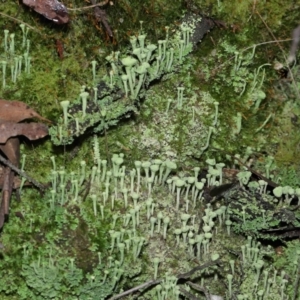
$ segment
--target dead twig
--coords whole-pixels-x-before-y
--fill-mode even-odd
[[[288,38],[289,39],[279,40],[275,40],[259,43],[252,46],[247,47],[241,50],[242,52],[253,48],[254,47],[255,47],[268,44],[276,43],[289,42],[293,40],[294,39]]]
[[[256,11],[256,13],[259,17],[267,29],[270,34],[276,42],[283,55],[285,62],[288,62],[288,58],[286,57],[285,52],[284,50],[275,36],[267,24],[258,11]],[[291,70],[288,64],[287,63],[287,68],[291,77],[293,86],[294,86],[298,99],[300,99],[300,95],[298,87],[295,81],[295,79]]]
[[[214,261],[210,261],[206,263],[201,265],[194,268],[188,272],[177,275],[177,278],[180,279],[186,279],[193,275],[196,272],[200,270],[203,270],[211,266],[216,265],[220,263],[220,259]]]
[[[192,294],[186,290],[182,287],[179,287],[180,293],[184,295],[186,297],[191,300],[199,300],[201,299],[197,297]],[[209,297],[208,300],[210,300]]]
[[[8,160],[6,159],[0,154],[0,161],[11,169],[19,175],[25,178],[35,186],[39,189],[43,191],[45,191],[46,190],[46,186],[40,183],[34,179],[26,173],[15,166]]]

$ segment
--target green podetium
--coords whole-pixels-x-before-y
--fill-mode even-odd
[[[138,38],[140,46],[140,47],[143,51],[144,49],[145,42],[146,34],[141,34],[143,35],[139,35]]]
[[[177,90],[178,90],[177,99],[177,106],[180,110],[182,108],[183,100],[183,92],[185,88],[183,87],[178,87]]]
[[[211,136],[214,130],[214,127],[210,126],[209,129],[208,135],[207,137],[207,141],[204,147],[201,148],[201,150],[202,152],[206,150],[208,148]]]
[[[85,92],[80,93],[80,97],[82,101],[82,117],[85,118],[86,114],[87,102],[88,96],[89,98],[89,93],[84,91]]]
[[[15,35],[13,32],[11,35],[10,33],[10,38],[9,51],[11,55],[14,55],[15,53],[15,41],[14,39]]]
[[[178,178],[175,182],[175,184],[177,188],[176,191],[177,189],[176,205],[176,210],[179,210],[180,194],[182,188],[185,184],[185,182],[183,180],[179,179]]]
[[[1,65],[2,63],[2,87],[5,88],[6,86],[6,82],[7,68],[11,69],[10,70],[11,76],[11,81],[16,84],[17,78],[21,75],[22,67],[22,63],[24,60],[24,67],[25,73],[30,74],[30,61],[31,59],[29,55],[29,48],[30,42],[27,38],[28,28],[23,24],[21,24],[20,27],[23,33],[23,41],[21,46],[22,50],[19,49],[19,44],[15,37],[14,33],[9,34],[9,30],[4,30],[4,52],[0,55],[2,58]],[[26,46],[25,52],[23,50]]]
[[[228,274],[227,277],[228,282],[228,286],[229,298],[231,298],[232,294],[232,284],[233,276],[232,274]]]
[[[60,104],[63,110],[64,124],[67,128],[68,122],[68,107],[70,103],[70,101],[65,100],[67,101],[61,101]]]
[[[128,95],[128,84],[127,86],[128,76],[124,74],[121,76],[122,81],[124,85],[125,92],[125,96],[127,99]]]
[[[139,73],[139,78],[138,85],[137,85],[135,93],[134,98],[138,98],[137,97],[140,91],[142,85],[144,81],[145,76],[147,72],[147,70],[150,66],[149,63],[145,62],[143,62],[135,71],[138,75]]]
[[[163,219],[163,238],[166,239],[167,232],[168,226],[170,223],[170,218],[171,217],[167,216]]]
[[[96,81],[96,69],[97,61],[94,60],[90,63],[92,64],[92,68],[93,82],[94,84]]]
[[[148,44],[150,45],[147,45],[146,49],[148,50],[146,60],[146,62],[149,62],[151,58],[153,51],[155,51],[157,48],[157,46],[153,44]]]
[[[8,38],[9,30],[5,29],[7,30],[4,30],[4,49],[6,53],[8,50]]]
[[[2,76],[3,78],[2,83],[2,87],[5,88],[6,86],[6,71],[7,61],[3,60],[2,62],[1,60],[2,68]]]
[[[131,36],[129,42],[130,40],[131,47],[132,45],[132,50],[135,50],[137,46],[137,40],[135,36]]]
[[[160,261],[161,260],[157,257],[155,257],[152,261],[154,265],[154,280],[158,279],[157,278],[158,273],[158,269]]]
[[[131,93],[132,97],[133,96],[135,95],[134,90],[134,79],[132,77],[131,70],[133,67],[137,62],[138,61],[134,58],[129,56],[121,60],[122,63],[125,67],[126,74],[128,77],[129,84]]]

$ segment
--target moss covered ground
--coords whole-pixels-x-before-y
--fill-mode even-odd
[[[277,63],[285,63],[290,47],[291,32],[299,19],[299,4],[291,1],[212,1],[208,0],[182,1],[154,0],[138,1],[116,0],[103,7],[113,34],[113,39],[95,17],[94,9],[82,9],[89,1],[69,0],[63,1],[70,13],[70,24],[58,25],[16,1],[3,0],[0,5],[0,28],[15,34],[16,55],[23,55],[21,23],[29,27],[31,65],[30,74],[23,71],[14,84],[8,68],[5,87],[0,85],[0,98],[23,101],[53,123],[52,128],[64,121],[60,102],[67,100],[73,103],[80,100],[81,86],[94,86],[91,61],[97,61],[96,82],[109,81],[111,67],[105,57],[119,50],[123,58],[131,52],[129,38],[146,32],[148,43],[155,44],[168,34],[175,35],[185,14],[191,12],[209,17],[216,24],[180,65],[147,84],[127,115],[127,97],[121,97],[117,121],[98,130],[88,129],[71,144],[58,145],[52,141],[58,136],[32,142],[22,138],[21,152],[26,155],[25,171],[37,180],[51,186],[44,194],[28,186],[22,189],[20,203],[13,194],[9,220],[2,229],[0,292],[1,299],[109,299],[138,285],[149,284],[132,295],[123,295],[124,299],[207,299],[207,290],[226,299],[299,299],[299,242],[293,239],[278,238],[262,232],[280,226],[275,214],[292,202],[295,209],[291,226],[298,227],[297,195],[295,191],[299,186],[299,88],[300,74],[297,63],[292,69],[293,78],[281,78],[274,68]],[[260,204],[250,206],[244,198],[255,199],[255,192],[249,188],[250,195],[238,196],[241,206],[231,206],[223,195],[210,205],[205,197],[209,192],[202,190],[203,198],[196,194],[195,182],[201,181],[210,167],[215,168],[213,161],[225,163],[224,184],[232,181],[227,175],[245,169],[233,159],[234,155],[271,180],[295,190],[291,202],[286,195],[278,200],[270,191],[261,197]],[[6,57],[4,33],[0,33],[0,60],[14,61],[14,57]],[[260,205],[272,204],[273,212],[265,217]],[[184,87],[182,105],[179,100],[178,87]],[[168,177],[168,165],[177,164]],[[204,243],[199,242],[201,234],[206,235]],[[151,170],[147,176],[147,162],[152,166]],[[228,209],[223,217],[222,209],[225,205]],[[142,163],[140,181],[139,166],[138,161]],[[159,179],[165,175],[170,182]],[[256,297],[251,298],[254,285]],[[123,204],[128,194],[128,205]],[[0,67],[0,84],[3,75]],[[155,277],[156,263],[159,271]],[[57,166],[52,165],[51,156]],[[217,180],[222,183],[219,173]]]

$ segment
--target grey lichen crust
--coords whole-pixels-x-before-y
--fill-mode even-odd
[[[137,149],[143,153],[147,153],[150,157],[154,158],[158,157],[165,158],[174,159],[179,162],[183,162],[187,156],[200,157],[207,140],[209,129],[207,125],[203,124],[202,120],[214,115],[213,104],[215,101],[208,92],[192,91],[187,88],[184,91],[183,104],[180,108],[176,94],[171,98],[166,98],[173,96],[167,92],[161,93],[159,88],[153,87],[149,92],[146,100],[143,104],[144,114],[149,110],[153,112],[151,115],[151,122],[148,124],[141,120],[137,126],[139,131],[135,135],[131,136],[128,143],[133,149]],[[157,103],[161,103],[166,108],[158,107]]]

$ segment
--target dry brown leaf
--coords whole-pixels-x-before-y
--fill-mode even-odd
[[[36,140],[44,137],[48,135],[48,128],[46,125],[39,123],[17,123],[5,121],[0,121],[0,143],[6,143],[6,142],[10,137],[14,137],[22,135],[27,137],[28,139],[32,140]]]
[[[62,3],[56,0],[23,0],[23,3],[28,6],[35,10],[37,13],[41,14],[48,19],[51,20],[57,24],[65,24],[69,22],[69,17],[67,9]]]
[[[0,228],[2,228],[5,221],[8,216],[9,212],[9,210],[11,195],[13,187],[13,182],[14,174],[8,166],[4,170],[3,183],[1,199],[0,212]]]
[[[23,120],[30,118],[37,118],[41,120],[48,121],[26,105],[25,103],[18,101],[9,101],[0,99],[0,150],[7,158],[11,165],[9,165],[7,161],[7,167],[3,169],[1,167],[0,178],[0,186],[2,190],[0,208],[0,228],[2,228],[8,216],[12,190],[16,185],[14,173],[11,169],[19,168],[20,154],[20,144],[18,136],[22,135],[31,140],[34,140],[42,138],[48,135],[48,128],[46,125],[39,123],[17,123]]]
[[[5,144],[0,144],[0,149],[12,164],[18,168],[19,168],[20,154],[20,142],[18,137],[11,137],[13,138],[9,138]]]
[[[1,180],[0,180],[2,192],[1,194],[0,217],[0,228],[2,227],[9,213],[9,209],[11,196],[14,185],[14,173],[10,167],[5,167],[1,176]],[[5,144],[0,144],[0,149],[14,166],[19,167],[20,153],[20,143],[18,137],[9,138]]]
[[[52,123],[48,119],[44,118],[24,103],[20,101],[10,101],[2,99],[0,99],[0,121],[7,121],[16,122],[16,123],[26,119],[33,118],[39,118],[37,119],[48,122]]]
[[[22,180],[21,180],[19,176],[15,176],[13,182],[13,189],[18,189],[21,185]],[[0,165],[0,189],[4,188],[3,187],[4,177],[4,167]],[[32,184],[28,181],[24,181],[26,182],[22,185],[25,186],[32,186]]]

